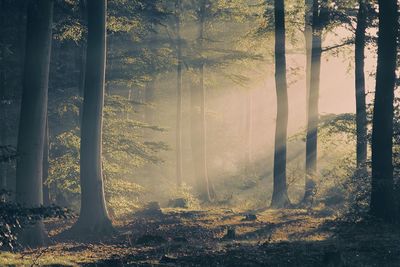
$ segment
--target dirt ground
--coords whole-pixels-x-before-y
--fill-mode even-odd
[[[47,222],[49,233],[56,244],[42,249],[28,250],[17,253],[0,253],[0,265],[55,266],[400,266],[400,228],[392,225],[385,225],[375,222],[346,223],[338,220],[330,213],[322,211],[309,211],[300,209],[268,210],[252,213],[241,212],[229,209],[211,209],[204,211],[169,209],[163,209],[162,214],[137,215],[115,223],[117,234],[101,241],[67,241],[57,234],[70,225],[72,221]]]

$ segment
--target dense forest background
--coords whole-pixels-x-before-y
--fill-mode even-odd
[[[400,120],[398,108],[398,0],[277,0],[273,1],[247,0],[0,0],[0,179],[1,195],[0,247],[13,250],[46,245],[49,237],[59,243],[74,240],[97,242],[111,236],[120,236],[131,220],[144,219],[133,231],[155,222],[147,217],[156,216],[162,224],[169,221],[161,216],[194,215],[190,221],[197,227],[205,211],[218,226],[218,238],[234,240],[248,227],[258,228],[275,220],[293,223],[299,215],[310,226],[319,218],[357,228],[360,223],[397,225],[399,217],[399,138]],[[343,247],[326,250],[324,246],[322,266],[366,266],[364,261],[349,263],[351,256],[342,256]],[[232,227],[225,214],[227,210],[261,224]],[[183,261],[162,252],[164,261],[173,264],[215,265],[215,261]],[[400,263],[397,258],[374,259],[372,263]],[[284,264],[276,257],[270,264]],[[398,240],[397,230],[389,243]],[[304,259],[301,265],[316,266]],[[263,257],[257,264],[266,264]],[[247,258],[242,263],[252,265]],[[184,233],[195,231],[185,228]]]

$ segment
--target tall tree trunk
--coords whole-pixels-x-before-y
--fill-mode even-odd
[[[180,20],[181,12],[181,0],[176,0],[176,7],[175,5],[176,13],[176,30],[177,38],[176,42],[177,56],[177,102],[176,135],[176,165],[177,185],[179,188],[182,184],[182,54],[181,35],[180,31],[181,23],[181,18]]]
[[[200,174],[200,148],[198,140],[199,140],[200,124],[200,115],[199,111],[200,103],[200,88],[193,84],[190,87],[190,102],[191,107],[190,112],[190,128],[191,150],[193,167],[194,177],[196,182],[197,190],[200,194],[201,192],[200,188],[202,188],[201,183],[203,180]]]
[[[206,89],[204,85],[204,63],[200,68],[200,122],[199,120],[200,126],[200,164],[201,162],[200,169],[200,174],[202,181],[202,186],[201,190],[202,194],[202,198],[207,201],[211,201],[215,193],[210,184],[208,175],[207,152],[207,139],[206,116]]]
[[[42,177],[43,185],[43,204],[48,207],[51,203],[50,198],[50,192],[49,187],[46,183],[48,178],[49,170],[49,132],[48,117],[46,113],[46,122],[45,135],[43,151],[43,179]]]
[[[309,101],[308,97],[310,89],[311,74],[312,56],[312,48],[313,36],[312,32],[313,32],[312,28],[313,18],[313,0],[305,0],[305,24],[304,31],[306,54],[306,104],[308,108],[308,106]],[[306,116],[308,117],[308,110],[307,108],[306,114],[307,112]]]
[[[284,0],[275,0],[274,5],[275,29],[275,76],[277,100],[277,113],[275,137],[274,164],[274,181],[271,207],[278,208],[283,208],[289,205],[290,203],[287,193],[286,174],[287,135],[288,115],[288,100],[286,74],[285,35],[285,15]]]
[[[78,87],[78,92],[80,99],[81,97],[79,104],[79,127],[81,127],[83,110],[83,102],[85,82],[86,70],[86,64],[87,42],[87,34],[83,34],[82,38],[78,47],[79,51],[78,50],[79,57],[78,62],[79,66]],[[81,23],[82,27],[87,27],[87,0],[79,0],[80,18]]]
[[[205,65],[203,61],[200,64],[200,95],[199,93],[200,101],[200,157],[200,176],[202,180],[202,195],[204,199],[210,201],[213,194],[210,189],[210,183],[208,178],[207,155],[207,138],[206,115],[206,89],[204,85],[204,73]],[[204,31],[206,12],[207,0],[202,0],[200,8],[200,18],[199,41],[199,48],[203,55],[204,41]]]
[[[85,79],[86,69],[86,56],[87,40],[87,36],[83,34],[79,47],[80,60],[79,69],[79,78],[78,82],[79,94],[82,98],[84,94]],[[87,11],[86,4],[87,6],[86,0],[79,0],[80,15],[81,13],[80,18],[82,27],[88,26],[87,25]]]
[[[206,95],[204,83],[204,63],[200,63],[199,69],[199,86],[191,86],[191,138],[192,158],[197,187],[197,190],[201,199],[205,201],[211,201],[210,188],[208,179],[206,149]],[[198,41],[199,51],[203,52],[204,26],[207,0],[201,0],[198,14],[199,22],[199,30]]]
[[[306,147],[306,174],[305,193],[303,203],[311,203],[315,189],[315,181],[317,169],[317,148],[318,126],[319,117],[318,108],[319,95],[320,77],[321,55],[322,55],[321,40],[322,29],[320,21],[319,6],[319,0],[313,0],[312,31],[311,65],[310,70],[310,80],[308,93],[307,110],[307,124]]]
[[[88,35],[87,58],[82,122],[81,133],[80,168],[81,200],[81,206],[79,219],[73,229],[84,234],[99,233],[107,233],[113,230],[108,214],[105,201],[102,165],[102,135],[105,73],[106,59],[106,16],[107,4],[106,0],[87,0],[88,20]]]
[[[246,145],[245,156],[245,172],[246,176],[251,174],[252,156],[252,126],[253,128],[252,121],[252,92],[253,91],[250,90],[246,91],[246,107],[245,114],[246,112],[245,125],[245,136],[246,142],[245,147]]]
[[[365,38],[366,30],[367,8],[365,0],[359,0],[359,8],[357,18],[357,25],[355,39],[355,83],[356,93],[355,91],[356,99],[356,118],[357,144],[356,149],[357,167],[360,171],[362,168],[365,172],[366,167],[365,165],[367,157],[367,124],[366,103],[365,80],[364,68],[365,48]]]
[[[146,102],[145,109],[145,122],[151,125],[155,124],[155,120],[154,103],[156,84],[156,79],[157,79],[156,75],[146,84],[145,95],[145,104]]]
[[[26,54],[24,66],[23,87],[17,151],[19,156],[17,160],[16,187],[16,196],[17,202],[24,206],[33,207],[38,207],[43,203],[42,188],[43,147],[44,143],[46,123],[48,88],[49,69],[52,33],[53,0],[30,0],[28,8],[27,25]],[[36,246],[43,245],[44,241],[44,234],[42,221],[23,231],[21,239],[27,246]]]
[[[7,102],[6,81],[6,65],[5,61],[6,53],[6,44],[3,42],[1,42],[0,67],[0,112],[1,116],[0,119],[2,127],[0,131],[0,146],[7,146],[8,122]],[[0,162],[0,190],[7,190],[7,176],[8,162]],[[6,16],[4,8],[4,4],[3,0],[0,0],[0,19],[1,25],[5,25],[6,21]],[[4,36],[4,32],[1,32],[1,35]],[[5,198],[5,194],[1,196]]]
[[[395,72],[396,68],[398,27],[398,11],[397,0],[379,0],[379,27],[378,50],[378,59],[376,79],[376,87],[373,118],[372,147],[372,182],[370,212],[377,217],[389,221],[393,220],[395,213],[395,207],[393,191],[393,167],[392,160],[393,128],[393,116],[394,110],[393,105],[395,81],[396,76]]]

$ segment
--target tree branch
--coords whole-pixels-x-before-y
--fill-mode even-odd
[[[340,48],[344,46],[350,45],[355,43],[355,40],[348,40],[343,43],[327,47],[323,48],[322,47],[322,52],[326,52],[332,50]]]

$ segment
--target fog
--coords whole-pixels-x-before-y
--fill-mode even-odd
[[[209,177],[216,189],[220,200],[236,198],[235,203],[240,205],[250,200],[265,201],[264,205],[268,204],[272,189],[272,178],[276,108],[276,96],[273,66],[269,55],[264,55],[264,59],[242,63],[230,63],[221,70],[211,67],[205,69],[206,91],[207,167]],[[136,171],[138,175],[134,180],[144,182],[151,193],[146,197],[150,200],[156,200],[166,204],[176,187],[176,158],[175,154],[176,116],[176,73],[158,75],[155,84],[156,92],[155,99],[149,107],[158,115],[153,123],[167,129],[167,131],[155,135],[151,134],[151,138],[166,142],[170,149],[162,154],[164,161],[160,166],[148,165]],[[345,47],[340,51],[334,50],[325,52],[322,56],[319,107],[320,116],[350,113],[355,113],[354,72],[353,56],[354,52],[351,47]],[[289,112],[288,131],[289,137],[304,133],[306,124],[305,53],[288,51],[287,55]],[[182,131],[183,181],[189,188],[195,186],[191,148],[190,123],[190,88],[197,82],[192,71],[186,69],[183,73],[183,127]],[[288,172],[297,177],[288,190],[295,201],[299,201],[303,193],[304,183],[301,177],[305,167],[305,141],[300,138],[289,138],[288,152]],[[319,146],[319,171],[343,157],[343,150],[327,151],[327,146],[335,145],[323,140]],[[340,43],[350,34],[340,28],[337,32],[330,33],[324,38],[323,47],[329,47]],[[369,49],[366,58],[366,73],[373,73],[376,66],[376,57]],[[233,73],[246,77],[245,82],[238,84],[224,74]],[[367,75],[367,91],[374,91],[374,83],[372,75]],[[351,147],[346,147],[346,155],[355,149]],[[248,165],[248,151],[250,151],[250,165]],[[250,111],[250,124],[248,120],[248,111]],[[251,99],[250,108],[248,99],[249,95]]]

